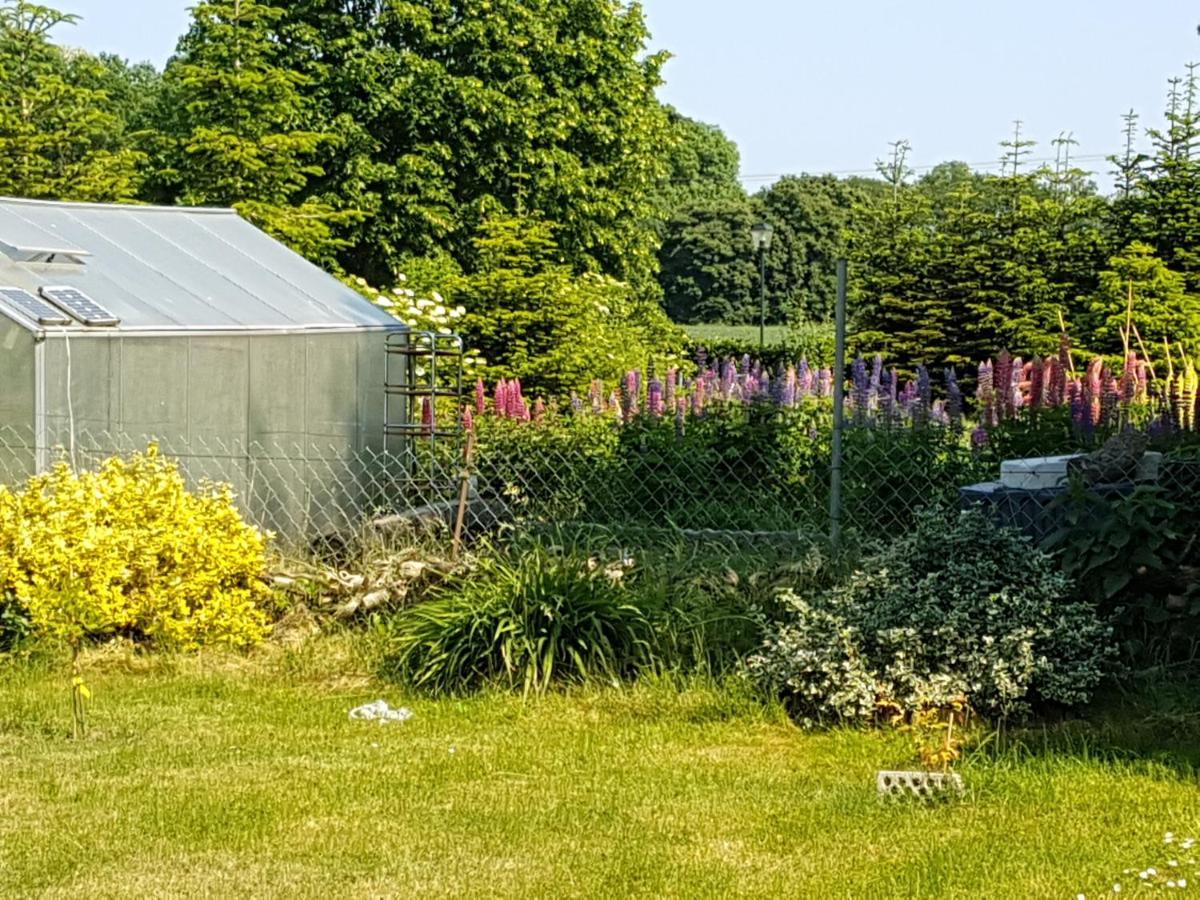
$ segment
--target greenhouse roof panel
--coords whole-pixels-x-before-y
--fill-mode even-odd
[[[156,330],[253,330],[385,327],[403,328],[399,322],[353,290],[229,210],[47,202],[0,198],[0,236],[17,246],[78,248],[87,255],[83,265],[80,256],[18,261],[0,256],[0,282],[15,285],[35,294],[43,287],[73,288],[84,293],[120,321],[119,331]]]

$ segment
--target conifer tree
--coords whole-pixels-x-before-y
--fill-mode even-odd
[[[103,63],[85,54],[68,54],[49,40],[52,29],[76,22],[76,17],[23,0],[4,0],[0,5],[0,193],[25,197],[103,201],[131,199],[137,191],[140,155],[127,144],[124,123],[110,95],[100,86],[104,74]]]

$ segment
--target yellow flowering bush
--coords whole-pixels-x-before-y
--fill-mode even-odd
[[[190,493],[178,468],[152,445],[145,453],[107,459],[97,471],[75,473],[65,463],[30,479],[21,490],[0,489],[0,594],[23,609],[36,632],[77,644],[81,639],[125,635],[179,650],[209,645],[245,647],[262,640],[268,622],[264,607],[270,592],[261,578],[266,569],[266,537],[241,519],[228,486],[207,484]]]

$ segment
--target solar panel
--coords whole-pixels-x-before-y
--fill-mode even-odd
[[[32,319],[41,325],[52,326],[65,326],[73,324],[72,320],[58,309],[19,287],[0,287],[0,298],[27,317]]]
[[[111,326],[119,324],[120,319],[101,306],[80,290],[66,286],[43,286],[38,289],[42,296],[84,324],[90,326]]]

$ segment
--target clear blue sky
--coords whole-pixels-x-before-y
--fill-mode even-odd
[[[1027,134],[1040,142],[1034,156],[1051,155],[1050,141],[1061,131],[1072,131],[1081,144],[1076,152],[1090,158],[1116,152],[1120,142],[1120,114],[1133,107],[1143,114],[1142,125],[1158,123],[1168,78],[1200,55],[1200,6],[1191,0],[1011,0],[1001,4],[967,0],[644,0],[657,47],[673,52],[662,97],[688,115],[720,125],[741,146],[744,176],[768,176],[803,171],[868,172],[892,139],[907,138],[913,145],[912,163],[920,168],[949,158],[988,164],[999,156],[998,142],[1009,135],[1012,119],[1023,118]],[[55,5],[83,16],[82,24],[59,35],[63,42],[162,64],[186,24],[188,0],[60,0]],[[1104,160],[1084,159],[1107,186]],[[746,177],[751,188],[768,180]]]

